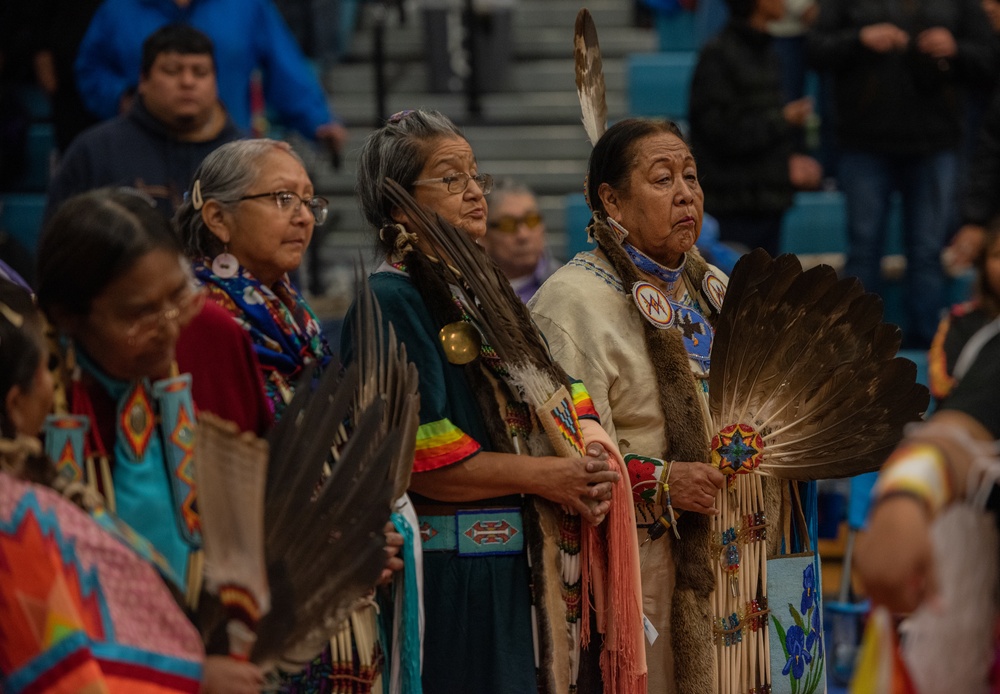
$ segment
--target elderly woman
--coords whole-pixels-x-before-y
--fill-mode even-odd
[[[177,212],[177,220],[198,279],[208,288],[209,298],[233,315],[250,336],[264,373],[265,389],[278,417],[292,397],[295,381],[306,364],[326,364],[332,356],[314,313],[286,275],[299,267],[316,226],[327,219],[328,202],[317,195],[298,155],[284,142],[262,139],[231,142],[212,152],[199,167],[188,199]]]
[[[650,692],[715,692],[712,602],[714,558],[710,555],[709,517],[718,513],[714,502],[725,478],[708,464],[708,374],[713,321],[719,312],[727,278],[703,260],[695,248],[703,218],[703,197],[695,161],[677,126],[667,121],[627,119],[608,129],[591,154],[586,192],[594,217],[591,230],[599,248],[579,254],[546,282],[529,306],[560,364],[587,382],[603,426],[626,456],[640,528],[662,520],[679,533],[650,543],[643,558],[643,610],[658,635],[647,648]],[[675,521],[667,502],[677,511],[689,511]],[[669,500],[660,490],[669,479]]]
[[[250,336],[261,366],[266,390],[278,419],[292,398],[297,377],[308,364],[326,365],[332,354],[311,308],[286,275],[299,267],[317,224],[325,222],[328,202],[317,195],[298,155],[284,142],[258,138],[225,144],[207,157],[199,167],[187,202],[178,210],[177,218],[198,279],[208,288],[208,298],[230,313]],[[355,627],[344,627],[370,631],[371,652],[359,652],[356,664],[351,653],[325,650],[302,673],[287,678],[283,691],[340,691],[340,687],[350,687],[352,692],[367,692],[378,685],[381,657],[374,609],[366,606],[358,611]],[[400,568],[401,562],[394,558],[391,567]],[[392,544],[402,539],[392,535]]]
[[[236,423],[242,429],[262,436],[271,423],[254,357],[246,337],[223,311],[204,304],[170,224],[157,212],[151,200],[136,192],[98,190],[72,198],[62,205],[47,226],[38,251],[38,302],[60,335],[55,414],[45,422],[45,448],[66,480],[83,483],[100,492],[108,508],[150,542],[155,552],[140,544],[145,556],[157,555],[161,571],[191,596],[198,593],[201,578],[199,522],[191,472],[191,425],[198,411],[210,411]],[[260,671],[248,666],[216,691],[259,691]]]
[[[377,251],[386,259],[369,280],[382,310],[419,370],[420,418],[410,490],[420,517],[424,549],[426,631],[424,640],[423,689],[429,692],[525,693],[567,691],[571,674],[566,642],[568,607],[560,597],[560,578],[535,583],[527,552],[540,545],[555,554],[558,531],[551,527],[542,532],[535,508],[551,503],[576,510],[587,523],[598,523],[609,510],[611,484],[619,479],[595,443],[584,458],[534,457],[518,452],[507,425],[531,420],[505,382],[505,366],[485,343],[470,362],[449,359],[444,348],[452,333],[443,327],[468,324],[461,289],[449,285],[427,241],[412,232],[416,226],[389,200],[382,183],[387,177],[399,183],[418,202],[473,239],[481,239],[487,231],[487,195],[492,187],[493,177],[480,172],[471,145],[453,123],[437,112],[407,111],[393,116],[364,143],[359,161],[358,190],[363,212],[376,234]],[[587,394],[578,384],[573,388],[579,414],[584,418],[594,416]],[[342,351],[348,359],[354,351],[350,319],[346,323]],[[538,624],[537,652],[532,647],[533,622]]]

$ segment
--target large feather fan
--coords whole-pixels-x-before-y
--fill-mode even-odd
[[[804,271],[794,254],[773,258],[759,248],[738,261],[728,284],[712,347],[709,389],[711,414],[717,436],[713,442],[713,460],[724,468],[758,465],[761,473],[782,478],[800,480],[845,477],[877,469],[900,439],[905,424],[919,419],[929,403],[928,389],[916,382],[916,366],[909,360],[895,356],[900,345],[900,329],[882,322],[882,301],[876,294],[865,293],[857,278],[839,279],[832,267],[821,265]]]
[[[392,505],[409,483],[418,423],[417,372],[391,330],[384,328],[377,302],[363,281],[357,313],[358,358],[340,378],[330,366],[314,392],[302,384],[270,439],[272,452],[265,505],[266,545],[273,609],[262,622],[252,660],[261,664],[279,663],[291,670],[302,666],[319,653],[358,599],[370,592],[386,563],[384,527],[390,516]]]
[[[393,502],[408,485],[418,422],[417,373],[391,330],[383,327],[378,304],[364,283],[357,313],[359,360],[343,372],[332,362],[316,383],[311,370],[305,374],[283,416],[270,435],[264,513],[263,548],[272,609],[260,620],[251,660],[266,669],[278,666],[295,672],[320,652],[358,601],[370,592],[386,563],[384,528],[389,519]],[[212,465],[211,459],[198,460],[198,466]]]

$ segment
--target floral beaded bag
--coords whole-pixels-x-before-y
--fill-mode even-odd
[[[769,628],[769,642],[771,677],[771,694],[821,694],[827,692],[825,666],[820,573],[818,557],[814,549],[815,543],[807,525],[797,483],[791,483],[790,508],[784,523],[784,547],[792,547],[791,524],[793,517],[799,528],[800,545],[803,551],[774,557],[767,561],[767,586],[770,611]]]

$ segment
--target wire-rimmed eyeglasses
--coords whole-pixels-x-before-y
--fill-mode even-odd
[[[328,215],[329,203],[327,199],[316,195],[305,199],[292,191],[283,190],[243,196],[236,200],[241,201],[272,197],[279,210],[290,210],[293,215],[305,204],[314,217],[317,224],[323,224],[326,220]]]
[[[419,185],[435,183],[445,183],[449,192],[453,194],[463,193],[467,188],[470,180],[475,181],[484,195],[488,194],[492,191],[494,180],[492,175],[488,174],[482,174],[472,175],[464,172],[439,178],[426,179],[414,181],[413,185]]]

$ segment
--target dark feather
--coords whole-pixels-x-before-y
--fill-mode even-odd
[[[605,83],[601,56],[596,27],[588,10],[584,8],[578,12],[575,24],[574,45],[575,73],[578,96],[581,107],[583,125],[592,146],[596,144],[607,128],[607,112]]]
[[[329,365],[318,382],[306,372],[282,418],[270,436],[269,482],[265,499],[265,530],[268,579],[272,595],[272,610],[261,622],[252,660],[265,666],[281,665],[293,671],[320,652],[359,599],[369,592],[386,564],[384,529],[401,484],[405,490],[412,464],[417,418],[417,374],[389,327],[383,325],[377,302],[363,281],[357,313],[358,360],[341,374],[335,363]]]
[[[710,409],[716,430],[739,422],[755,427],[765,440],[764,461],[760,471],[773,476],[800,480],[848,476],[878,468],[901,437],[905,424],[919,419],[929,403],[928,389],[916,383],[916,371],[911,362],[894,357],[900,344],[898,328],[882,323],[882,302],[876,295],[864,293],[857,279],[837,280],[832,269],[822,266],[803,271],[794,256],[781,256],[772,260],[760,249],[744,257],[735,267],[721,312],[713,345],[710,381]]]

